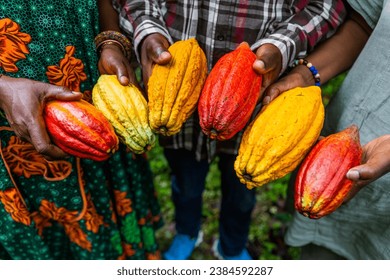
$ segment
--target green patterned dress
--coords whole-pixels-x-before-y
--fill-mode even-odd
[[[17,138],[10,128],[8,123],[0,110],[0,150],[1,154],[0,169],[0,259],[159,259],[160,255],[154,233],[162,223],[159,206],[153,184],[151,170],[145,155],[135,155],[126,151],[124,146],[106,162],[97,162],[76,158],[65,160],[48,162],[33,149],[32,145]],[[99,31],[96,1],[88,0],[54,0],[50,1],[36,0],[9,0],[0,2],[0,73],[10,76],[27,78],[67,86],[73,90],[82,91],[87,100],[98,77],[97,60],[93,40]]]

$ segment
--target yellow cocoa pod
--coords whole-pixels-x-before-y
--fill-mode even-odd
[[[205,80],[207,75],[207,66],[205,54],[194,37],[186,40],[178,41],[171,45],[168,49],[172,56],[170,63],[166,65],[154,65],[152,73],[148,82],[148,94],[149,122],[150,126],[154,132],[166,136],[174,135],[179,132],[183,124],[194,111],[197,107],[197,103]]]
[[[281,94],[261,111],[245,130],[240,145],[234,168],[239,179],[244,184],[250,189],[261,186],[272,181],[283,177],[295,169],[318,139],[324,122],[324,106],[322,102],[321,89],[316,86],[302,88],[298,87]]]
[[[149,150],[155,145],[156,137],[149,126],[148,117],[148,109],[147,102],[141,91],[134,85],[122,86],[115,75],[101,75],[94,87],[92,93],[92,98],[94,106],[98,108],[110,122],[113,126],[121,142],[125,144],[132,152],[139,154],[143,153]]]

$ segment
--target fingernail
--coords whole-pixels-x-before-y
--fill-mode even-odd
[[[256,67],[263,69],[265,69],[265,63],[261,60],[257,60],[254,62]]]
[[[263,103],[264,105],[268,105],[270,102],[270,98],[271,97],[267,96],[263,98]]]
[[[347,177],[348,178],[352,180],[359,180],[360,176],[359,172],[356,170],[349,170],[346,175]]]
[[[123,76],[120,76],[120,83],[124,85],[129,85],[130,83],[130,82],[125,75],[121,75]]]
[[[166,49],[160,48],[159,48],[156,50],[156,54],[159,56],[166,51],[164,50]]]

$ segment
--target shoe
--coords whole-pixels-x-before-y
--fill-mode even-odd
[[[166,260],[185,260],[189,258],[196,247],[200,245],[200,244],[203,240],[203,233],[201,230],[196,238],[191,238],[190,236],[182,234],[176,234],[169,249],[164,253],[163,254],[163,258]]]
[[[227,256],[223,254],[222,249],[220,245],[219,239],[216,239],[213,244],[212,249],[214,256],[220,260],[253,260],[246,248],[244,248],[240,254],[235,256]]]

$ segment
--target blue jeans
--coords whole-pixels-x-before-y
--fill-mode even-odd
[[[202,202],[202,194],[205,188],[205,181],[209,168],[209,164],[207,160],[197,161],[194,153],[183,149],[178,150],[170,149],[165,149],[164,153],[172,171],[172,197],[175,208],[175,213],[176,231],[181,234],[185,234],[196,238],[201,226]],[[221,173],[221,194],[222,192],[219,221],[219,237],[222,250],[226,256],[234,256],[240,254],[245,247],[248,237],[252,211],[255,205],[255,191],[246,189],[245,185],[241,184],[234,170],[234,163],[236,156],[225,154],[220,154],[218,166]]]

